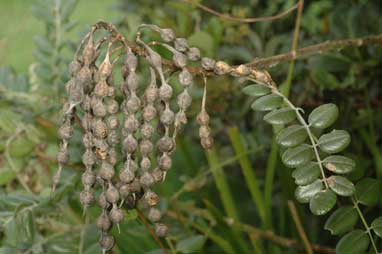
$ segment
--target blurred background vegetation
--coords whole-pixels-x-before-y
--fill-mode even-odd
[[[55,154],[58,148],[57,127],[60,122],[59,110],[65,98],[64,85],[68,78],[67,66],[82,36],[92,24],[101,19],[111,21],[131,39],[134,35],[137,26],[142,23],[154,23],[160,26],[173,28],[177,35],[186,37],[194,45],[199,47],[204,55],[236,64],[250,61],[255,57],[264,57],[290,51],[296,15],[296,11],[276,21],[246,24],[224,20],[198,9],[195,4],[172,0],[113,0],[109,1],[59,0],[0,0],[0,148],[0,254],[31,253],[35,254],[48,253],[100,253],[98,242],[99,236],[92,223],[99,212],[96,207],[90,211],[90,218],[84,219],[78,200],[82,167],[80,158],[81,150],[79,132],[71,146],[71,161],[64,173],[60,187],[54,196],[50,196],[51,177],[56,169]],[[173,253],[276,253],[304,253],[304,248],[292,216],[298,215],[308,239],[312,243],[320,245],[316,251],[330,253],[338,239],[323,229],[324,217],[313,217],[307,208],[294,202],[294,182],[290,171],[279,162],[277,146],[273,142],[272,129],[262,122],[262,116],[250,110],[251,101],[241,94],[241,83],[229,78],[209,79],[207,109],[213,119],[212,126],[216,144],[212,152],[206,154],[200,147],[194,121],[190,122],[178,139],[178,150],[174,156],[175,163],[164,184],[157,187],[161,197],[161,209],[166,212],[165,220],[170,225],[170,236],[162,241]],[[336,126],[348,130],[352,136],[352,145],[346,152],[357,161],[358,168],[351,178],[355,181],[364,176],[382,177],[381,137],[382,119],[381,83],[382,77],[382,48],[374,46],[355,48],[347,48],[297,61],[293,70],[287,62],[270,67],[269,71],[277,83],[287,88],[291,85],[290,99],[307,111],[325,102],[334,102],[339,105],[341,116]],[[379,0],[305,1],[299,38],[299,47],[334,39],[349,38],[382,33],[382,7]],[[129,212],[119,234],[114,232],[118,243],[113,253],[163,253],[135,212]],[[204,3],[213,9],[239,17],[257,17],[273,15],[292,6],[296,0],[250,0],[230,1],[211,0]],[[191,119],[198,113],[202,92],[201,83],[193,87],[194,106],[190,113]],[[381,212],[382,199],[377,206],[366,210],[366,216],[377,217]],[[338,207],[347,201],[339,200]]]

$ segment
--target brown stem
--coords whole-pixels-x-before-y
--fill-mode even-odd
[[[382,45],[382,34],[377,34],[379,35],[374,35],[363,37],[349,39],[345,39],[329,41],[313,45],[308,46],[297,50],[286,53],[264,58],[255,59],[251,62],[245,65],[248,67],[253,68],[263,68],[270,67],[279,63],[297,59],[317,54],[321,54],[324,52],[332,50],[339,50],[345,47],[357,47],[374,44],[378,45]]]
[[[219,17],[226,20],[244,23],[251,23],[267,21],[271,21],[282,18],[297,8],[298,4],[299,3],[297,3],[288,9],[275,15],[271,16],[262,17],[254,18],[243,18],[232,16],[228,14],[219,12],[198,2],[194,3],[193,1],[187,0],[182,0],[190,4],[195,4],[195,6],[209,13]]]

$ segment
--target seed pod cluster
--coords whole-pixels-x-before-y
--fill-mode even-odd
[[[115,240],[109,232],[114,225],[119,225],[125,217],[122,208],[132,209],[141,204],[147,207],[147,217],[153,224],[156,234],[161,237],[166,235],[168,227],[161,222],[162,216],[161,211],[156,207],[160,201],[160,197],[153,190],[154,184],[163,182],[167,172],[172,166],[172,155],[176,149],[175,141],[183,125],[187,123],[187,112],[192,102],[190,91],[193,81],[192,68],[188,67],[188,61],[197,61],[204,71],[221,75],[229,74],[237,76],[253,75],[245,66],[232,67],[224,62],[202,57],[198,48],[189,46],[185,38],[177,38],[171,29],[145,24],[140,26],[136,40],[140,50],[130,48],[122,34],[118,33],[112,25],[107,29],[108,35],[95,42],[93,35],[97,29],[105,28],[105,24],[93,27],[81,44],[74,60],[69,67],[71,78],[66,86],[68,101],[63,108],[64,115],[62,124],[59,130],[61,141],[57,159],[59,165],[57,173],[53,180],[54,186],[58,183],[60,173],[64,164],[68,162],[68,144],[73,132],[73,121],[75,112],[80,109],[80,118],[83,131],[82,140],[84,151],[82,158],[85,170],[81,176],[83,187],[79,197],[85,211],[95,200],[95,191],[98,187],[101,191],[96,201],[102,210],[95,223],[101,233],[100,244],[105,254],[113,247]],[[196,119],[200,126],[199,132],[202,148],[209,149],[213,146],[213,140],[209,124],[210,119],[206,109],[206,78],[201,110]],[[172,53],[171,72],[167,72],[161,56],[148,45],[161,45]],[[113,82],[114,63],[123,55],[124,62],[121,67],[122,80],[119,91],[115,89]],[[145,43],[141,39],[141,31],[144,27],[159,33],[162,42]],[[147,67],[150,74],[150,82],[139,84],[138,76],[141,67]],[[182,90],[176,95],[169,81],[169,75],[176,75]],[[138,64],[141,56],[148,64]],[[113,55],[122,48],[123,53],[117,56]],[[121,42],[123,46],[118,48],[114,45]],[[97,61],[100,55],[105,55],[101,61]],[[122,166],[117,173],[117,165]],[[106,54],[100,54],[103,49]]]

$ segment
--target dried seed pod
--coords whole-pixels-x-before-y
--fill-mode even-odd
[[[110,164],[114,166],[116,163],[117,165],[118,159],[118,155],[117,151],[113,148],[111,148],[110,150],[109,148],[108,155],[108,160]]]
[[[77,84],[81,87],[83,88],[90,87],[92,86],[92,82],[93,76],[91,69],[87,66],[83,66],[75,77],[75,84]]]
[[[191,49],[190,47],[187,53],[187,57],[192,61],[197,61],[199,60],[201,56],[200,51],[199,49],[195,47],[191,47]]]
[[[116,224],[118,224],[122,221],[124,216],[123,211],[114,205],[109,214],[109,216],[112,222]]]
[[[83,50],[83,60],[85,65],[87,66],[91,65],[91,64],[94,60],[96,52],[96,50],[94,46],[93,39],[93,34],[91,33],[89,37],[86,45]]]
[[[82,184],[85,186],[93,186],[95,182],[96,178],[95,174],[90,170],[86,170],[82,175],[81,180],[82,180]]]
[[[107,126],[101,119],[98,119],[93,122],[93,124],[92,129],[95,137],[103,139],[107,137],[108,133]]]
[[[116,146],[119,142],[119,135],[117,131],[118,130],[111,130],[108,135],[107,138],[108,143],[112,146]]]
[[[181,72],[179,74],[178,79],[181,84],[186,87],[190,86],[192,84],[193,78],[191,73],[185,68],[183,68]]]
[[[151,187],[153,185],[154,181],[154,179],[150,173],[146,171],[147,172],[144,172],[140,178],[140,183],[142,186],[148,188],[146,187]]]
[[[128,133],[132,133],[136,131],[138,129],[139,123],[137,119],[136,119],[134,115],[129,115],[124,121],[124,127]]]
[[[131,193],[136,193],[140,192],[142,187],[140,181],[137,179],[135,179],[132,183],[128,184]]]
[[[192,97],[189,95],[188,90],[185,89],[183,92],[178,95],[177,99],[177,103],[180,108],[181,109],[185,110],[189,108],[192,102]]]
[[[93,203],[94,201],[94,193],[90,190],[83,190],[80,194],[80,201],[83,206],[84,207],[86,208],[87,207]]]
[[[112,71],[112,64],[110,62],[109,51],[110,45],[109,43],[109,47],[106,53],[104,61],[101,64],[99,68],[98,75],[99,73],[99,78],[102,80],[106,80],[110,75],[111,77]]]
[[[143,138],[148,139],[151,137],[154,131],[154,128],[148,123],[144,123],[141,128],[141,133]]]
[[[170,156],[166,153],[163,153],[161,157],[159,158],[158,165],[160,169],[165,171],[170,169],[172,165],[172,160]]]
[[[59,138],[62,140],[68,140],[72,137],[73,133],[73,127],[71,125],[70,121],[65,121],[63,125],[60,127],[58,132],[59,134]]]
[[[96,224],[97,228],[102,231],[106,232],[110,230],[112,226],[112,221],[111,221],[106,213],[107,212],[103,212],[97,219]]]
[[[113,247],[115,243],[114,237],[110,235],[106,234],[102,234],[101,238],[99,243],[100,243],[101,248],[105,251],[108,251],[113,248]]]
[[[204,149],[208,150],[212,148],[214,143],[214,141],[212,137],[210,136],[206,138],[202,138],[201,140],[201,144]]]
[[[80,62],[79,63],[78,59],[74,59],[74,60],[70,62],[68,69],[69,70],[69,74],[73,77],[79,72],[82,66]]]
[[[187,64],[187,57],[183,54],[179,52],[175,52],[172,59],[175,65],[176,66],[180,68],[184,68]]]
[[[134,94],[133,93],[127,101],[126,100],[125,106],[125,110],[130,114],[136,113],[139,110],[140,106],[140,99]]]
[[[106,80],[101,79],[95,86],[94,89],[94,94],[99,97],[106,97],[108,95],[109,91],[109,86],[106,81]]]
[[[93,120],[93,116],[90,114],[86,113],[81,120],[81,126],[82,126],[84,130],[90,130],[92,126]]]
[[[91,109],[91,98],[90,96],[86,94],[83,99],[80,105],[83,110],[87,113],[89,113]]]
[[[149,189],[145,191],[145,193],[143,198],[146,203],[150,206],[156,206],[159,202],[159,196],[155,193]]]
[[[135,179],[135,175],[134,171],[133,171],[129,168],[125,168],[120,172],[119,176],[120,180],[124,183],[129,183],[131,182]]]
[[[166,28],[159,30],[161,38],[166,42],[170,42],[174,40],[175,38],[175,34],[172,29]]]
[[[99,197],[98,199],[98,203],[101,208],[103,209],[107,209],[110,205],[111,204],[107,201],[106,196],[104,192],[102,192]]]
[[[108,128],[112,130],[116,130],[118,128],[119,124],[119,120],[117,116],[118,115],[110,115],[112,116],[108,116],[107,120],[106,120]]]
[[[197,119],[196,119],[198,124],[201,125],[208,125],[209,123],[210,118],[209,117],[208,113],[204,110],[203,110],[197,115]]]
[[[74,82],[69,88],[70,88],[69,95],[70,108],[72,108],[77,105],[81,103],[84,97],[84,93],[83,86],[82,86],[78,83]]]
[[[138,144],[137,140],[130,134],[124,139],[123,144],[124,151],[125,151],[130,154],[134,152],[137,148]]]
[[[140,166],[142,171],[146,171],[150,169],[151,166],[151,162],[149,158],[147,157],[143,157],[141,161]]]
[[[160,210],[156,208],[151,207],[148,214],[148,219],[152,222],[158,222],[161,218],[162,215],[161,214]]]
[[[169,101],[171,98],[173,91],[172,87],[166,83],[165,83],[161,85],[159,89],[159,96],[160,100],[165,101]]]
[[[134,91],[138,89],[138,77],[136,73],[134,72],[132,72],[128,75],[127,80],[127,85],[128,89],[131,89],[129,90]]]
[[[135,72],[138,62],[138,59],[137,58],[131,50],[129,50],[126,57],[125,64],[131,72]]]
[[[187,40],[184,38],[176,38],[174,42],[174,45],[175,49],[181,52],[186,52],[188,49],[189,48]]]
[[[243,65],[240,65],[233,69],[233,73],[235,76],[244,77],[242,76],[247,76],[251,73],[251,69],[247,67],[248,66],[241,64]]]
[[[60,148],[57,154],[57,162],[62,165],[68,163],[69,159],[69,154],[67,150],[66,146],[60,146]]]
[[[219,75],[224,75],[230,72],[233,69],[228,64],[222,61],[218,61],[218,63],[217,61],[214,67],[214,72]]]
[[[169,126],[170,125],[174,122],[174,112],[170,110],[170,109],[167,105],[165,109],[162,113],[161,118],[160,116],[160,121],[165,125]]]
[[[206,125],[201,125],[199,129],[199,136],[201,139],[210,137],[211,136],[211,132],[210,128]]]
[[[130,188],[128,184],[121,184],[119,187],[119,192],[121,196],[122,199],[126,199],[131,193],[130,192]]]
[[[213,59],[205,57],[204,56],[201,60],[201,64],[202,68],[208,71],[214,70],[216,61]]]
[[[157,144],[157,147],[160,152],[168,152],[172,150],[173,146],[174,146],[173,141],[170,137],[166,136],[162,136],[164,137],[160,138]]]
[[[142,114],[144,121],[147,121],[148,122],[152,120],[156,117],[157,112],[156,108],[152,105],[151,104],[144,107]]]
[[[88,132],[84,133],[82,138],[82,142],[85,148],[90,149],[93,145],[93,137],[91,133],[92,132]]]
[[[113,177],[115,174],[114,168],[113,167],[110,163],[106,161],[102,161],[101,168],[100,166],[99,176],[103,179],[107,181],[110,181]]]
[[[165,237],[167,235],[168,231],[168,226],[162,223],[155,223],[155,232],[158,237]]]
[[[106,116],[107,112],[106,107],[103,103],[102,100],[96,99],[94,100],[92,100],[92,109],[94,116],[99,117],[97,118],[102,118]]]
[[[108,202],[113,204],[114,203],[118,202],[119,198],[119,193],[117,188],[116,188],[111,184],[110,183],[105,193],[106,199]]]
[[[154,180],[154,182],[156,182],[157,183],[162,181],[164,176],[164,174],[162,170],[158,168],[155,168],[152,172],[151,174]]]
[[[150,152],[151,153],[153,149],[153,145],[151,141],[147,139],[145,139],[140,142],[140,151],[143,157],[144,156],[148,156]]]

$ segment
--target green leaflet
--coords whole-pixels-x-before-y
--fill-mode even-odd
[[[327,180],[329,186],[332,191],[341,196],[351,196],[353,195],[355,191],[355,187],[353,183],[344,177],[340,176],[330,176]]]
[[[307,137],[307,133],[304,127],[300,125],[293,125],[281,130],[277,135],[276,138],[276,142],[280,145],[287,147],[292,147],[298,145],[302,143],[306,140]]]
[[[268,123],[271,124],[287,124],[293,121],[296,117],[296,113],[293,109],[285,107],[277,110],[275,110],[266,114],[263,119]]]
[[[270,93],[271,91],[272,90],[268,87],[264,85],[256,84],[252,84],[254,85],[249,85],[243,88],[242,91],[245,94],[251,96],[255,96],[257,97],[266,95]]]
[[[376,235],[380,237],[381,239],[382,237],[382,216],[380,217],[379,217],[373,220],[372,224],[371,222],[371,227]]]
[[[313,155],[312,148],[305,144],[303,144],[293,148],[289,148],[282,154],[282,158],[281,158],[284,164],[288,167],[297,167],[305,164],[310,161]]]
[[[337,200],[337,195],[336,197],[335,193],[330,190],[323,190],[325,191],[320,191],[313,196],[310,200],[309,207],[311,211],[314,215],[323,215],[330,211],[334,206],[335,205]]]
[[[308,203],[313,196],[324,188],[323,184],[321,180],[318,179],[312,183],[308,185],[302,186],[298,186],[295,191],[295,196],[297,200],[301,203]]]
[[[311,126],[316,128],[323,129],[327,128],[335,122],[338,116],[339,112],[338,108],[335,104],[329,103],[330,104],[325,104],[318,107],[313,110],[310,114],[308,118],[308,121]]]
[[[346,206],[348,207],[342,207],[333,212],[327,220],[324,227],[325,229],[330,231],[332,235],[340,235],[347,232],[353,228],[357,222],[358,220],[358,215],[354,207]]]
[[[370,241],[365,231],[359,230],[355,230],[351,232],[350,232],[343,237],[341,239],[338,243],[336,247],[336,254],[358,254],[363,252],[367,250],[369,246]]]
[[[348,132],[344,130],[334,130],[329,133],[323,135],[319,138],[318,143],[321,150],[327,153],[331,154],[340,152],[346,148],[350,143],[350,136]]]
[[[344,174],[349,173],[353,171],[355,167],[355,162],[351,159],[344,156],[334,155],[326,157],[323,161],[322,160],[324,166],[330,171],[335,172],[333,173]]]
[[[295,180],[296,185],[306,185],[311,183],[319,177],[320,173],[320,169],[317,163],[313,162],[310,162],[306,164],[299,167],[292,172],[292,176]]]
[[[276,109],[280,107],[283,101],[283,98],[279,96],[274,94],[270,94],[262,97],[256,100],[251,106],[253,110],[260,111],[268,111]]]
[[[364,178],[356,184],[356,189],[355,194],[358,201],[362,204],[368,206],[373,206],[377,204],[381,193],[381,182],[375,179],[371,178]]]

